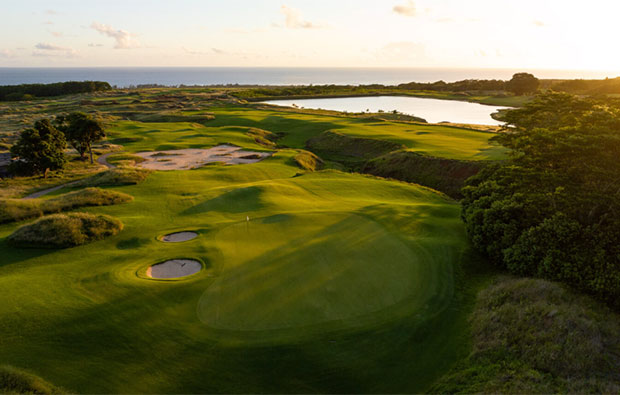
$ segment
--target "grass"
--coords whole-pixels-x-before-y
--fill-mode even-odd
[[[43,217],[32,223],[21,226],[8,236],[6,241],[11,245],[23,248],[68,248],[93,242],[119,233],[124,225],[118,220],[109,216],[84,213],[69,213],[67,214],[55,214]]]
[[[138,184],[146,180],[151,172],[150,170],[131,167],[117,167],[94,175],[79,182],[76,186],[87,187],[110,186],[131,185]]]
[[[327,131],[319,135],[309,139],[306,143],[306,148],[315,152],[328,159],[335,158],[344,158],[345,161],[355,161],[371,159],[405,147],[397,143],[385,140],[367,138],[353,137],[331,131]]]
[[[311,152],[306,151],[302,149],[294,158],[295,163],[303,170],[311,171],[315,171],[323,169],[324,163],[321,158]]]
[[[475,309],[470,319],[474,338],[473,353],[433,388],[436,393],[618,393],[620,389],[620,372],[617,367],[620,360],[620,316],[587,297],[575,294],[559,284],[537,279],[519,279],[502,277],[490,287],[480,292]]]
[[[114,164],[122,163],[131,162],[134,164],[137,164],[145,161],[145,159],[137,155],[128,154],[124,154],[120,153],[122,154],[117,154],[111,155],[106,158],[107,162]]]
[[[22,370],[15,368],[11,366],[3,365],[0,368],[0,391],[4,394],[40,394],[44,395],[65,393],[66,391],[49,383],[37,376]]]
[[[79,207],[113,205],[128,202],[134,198],[129,195],[114,191],[91,187],[72,192],[49,199],[4,199],[0,200],[0,223],[4,223],[18,221],[25,219],[37,217],[47,214],[71,210]]]

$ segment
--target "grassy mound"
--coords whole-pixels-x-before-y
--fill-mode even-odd
[[[0,223],[5,223],[17,221],[30,218],[39,217],[45,214],[56,213],[69,210],[80,207],[113,205],[132,201],[133,197],[123,193],[91,187],[61,195],[50,199],[0,199]]]
[[[0,366],[0,393],[7,394],[54,394],[67,392],[57,387],[56,387],[37,376],[4,364],[3,366]]]
[[[462,197],[460,190],[463,186],[466,179],[478,173],[485,163],[478,161],[467,161],[426,156],[414,152],[398,151],[368,161],[364,166],[362,172],[382,177],[391,178],[427,186],[445,193],[454,198]]]
[[[270,148],[276,148],[276,141],[279,137],[279,136],[269,131],[257,128],[250,128],[247,133],[248,136],[252,137],[257,144]]]
[[[89,243],[119,233],[123,227],[122,221],[105,215],[95,215],[87,213],[70,213],[68,214],[55,214],[41,218],[34,222],[20,227],[6,239],[11,245],[19,247],[44,248],[66,248]]]
[[[111,163],[115,163],[132,162],[135,164],[140,163],[145,161],[145,159],[141,157],[136,155],[119,153],[120,154],[117,154],[111,155],[106,158],[107,162]]]
[[[534,279],[504,279],[479,294],[475,311],[470,319],[473,329],[474,346],[472,354],[434,388],[432,392],[451,393],[458,392],[475,393],[618,393],[620,389],[620,338],[620,317],[589,298],[572,293],[556,283]]]
[[[130,167],[119,167],[99,173],[80,182],[78,185],[90,187],[100,186],[136,185],[144,181],[151,172],[150,170]]]
[[[322,169],[324,164],[321,158],[320,158],[312,152],[304,151],[299,152],[294,158],[295,163],[301,168],[308,171],[314,171]]]
[[[368,160],[388,153],[397,150],[406,148],[402,145],[391,141],[367,138],[354,137],[331,131],[327,131],[317,136],[309,139],[306,143],[306,148],[317,153],[323,157],[351,161]]]

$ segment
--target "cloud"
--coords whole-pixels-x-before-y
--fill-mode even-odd
[[[0,51],[0,58],[10,58],[14,56],[13,52],[7,49],[3,49],[1,50]]]
[[[281,11],[285,17],[285,27],[295,29],[301,28],[306,29],[319,28],[319,26],[303,19],[299,10],[289,7],[285,5],[281,5]]]
[[[540,27],[544,27],[545,25],[545,23],[539,20],[535,20],[532,22],[535,26]]]
[[[96,43],[90,43],[89,42],[88,47],[103,47],[104,45],[100,43],[94,44]]]
[[[73,57],[77,55],[77,51],[72,48],[64,47],[48,43],[39,43],[35,45],[35,50],[31,55],[40,57],[49,56],[56,56]]]
[[[57,32],[49,30],[47,31],[55,37],[62,37],[63,35],[63,33],[61,32]]]
[[[406,4],[402,4],[394,6],[393,8],[393,12],[405,16],[412,17],[416,15],[416,11],[415,6],[412,0],[409,0]]]
[[[223,50],[216,48],[212,48],[211,50],[216,54],[220,55],[224,55],[228,53],[227,52]]]
[[[42,24],[47,25],[52,25],[55,23],[51,21],[45,21],[43,22],[42,23]]]
[[[49,9],[45,11],[45,14],[50,15],[55,15],[58,13],[55,10]]]
[[[103,24],[93,22],[90,27],[100,33],[112,38],[116,39],[115,49],[125,49],[138,48],[140,47],[140,43],[133,39],[134,35],[124,30],[120,29],[115,29],[110,26]]]

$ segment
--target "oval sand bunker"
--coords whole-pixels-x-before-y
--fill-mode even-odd
[[[189,231],[184,231],[180,232],[177,232],[169,234],[166,235],[161,238],[161,241],[165,242],[174,243],[188,241],[193,239],[197,237],[199,235],[195,232]]]
[[[189,259],[174,259],[150,266],[146,273],[148,277],[160,279],[167,279],[185,277],[196,273],[200,271],[202,267],[201,263],[197,261]]]

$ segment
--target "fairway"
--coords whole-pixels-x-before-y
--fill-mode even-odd
[[[390,139],[440,153],[470,158],[492,149],[487,134],[453,128],[389,123],[384,129],[353,119],[292,114],[290,119],[271,111],[216,109],[216,120],[202,124],[119,121],[112,126],[110,141],[122,142],[126,152],[212,147],[224,143],[235,144],[246,150],[275,153],[256,163],[233,165],[212,164],[198,169],[154,172],[141,184],[105,188],[134,196],[132,201],[111,206],[83,208],[79,211],[114,216],[125,225],[118,235],[70,249],[21,249],[8,246],[5,238],[24,222],[0,225],[0,285],[5,296],[0,308],[1,362],[29,370],[64,388],[79,392],[421,392],[467,351],[464,299],[456,285],[455,274],[467,259],[467,245],[457,203],[444,195],[418,185],[330,169],[304,173],[293,161],[305,139],[325,131],[326,122],[351,135]],[[288,133],[281,138],[295,148],[266,149],[246,133],[250,127]],[[465,138],[470,132],[476,136],[466,147],[453,142],[449,149],[439,148],[439,141],[452,134]],[[403,128],[428,129],[437,135],[433,146],[424,143],[427,135],[407,131]],[[169,261],[177,265],[168,271],[154,265]],[[73,189],[69,186],[44,197],[49,199]]]

